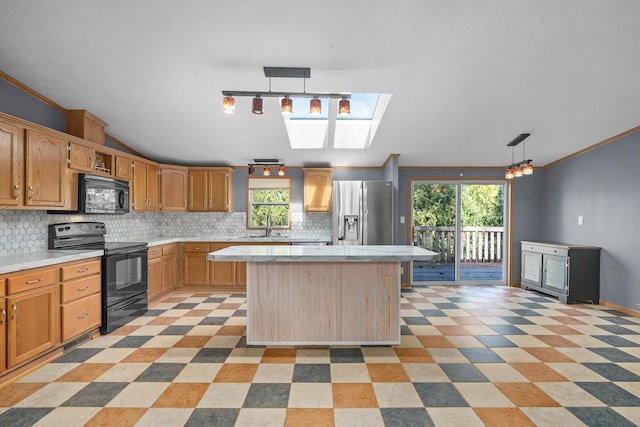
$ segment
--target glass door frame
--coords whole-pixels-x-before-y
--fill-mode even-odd
[[[456,212],[455,226],[456,230],[454,242],[455,248],[454,255],[454,281],[425,281],[413,282],[413,261],[408,264],[409,283],[423,285],[486,285],[505,286],[509,285],[511,245],[510,233],[512,221],[511,216],[511,193],[512,189],[511,182],[503,178],[473,178],[469,179],[438,177],[409,178],[408,229],[408,236],[409,244],[413,245],[413,205],[414,185],[419,184],[443,184],[456,186],[455,208]],[[461,228],[461,191],[462,185],[503,185],[503,245],[502,280],[482,281],[460,281],[460,266],[458,250],[461,246],[462,237]]]

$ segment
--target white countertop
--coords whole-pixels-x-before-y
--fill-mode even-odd
[[[0,257],[0,274],[20,271],[29,269],[85,259],[95,257],[101,257],[103,254],[103,250],[48,250],[46,251],[31,252]]]
[[[244,245],[225,248],[208,254],[208,259],[214,261],[238,261],[261,262],[387,262],[419,260],[431,260],[437,258],[439,254],[419,247],[404,245],[341,246],[258,246]]]

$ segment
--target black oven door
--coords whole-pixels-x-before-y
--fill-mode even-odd
[[[147,249],[146,248],[131,251],[105,255],[103,258],[103,299],[104,307],[109,307],[126,299],[140,294],[147,291],[148,285],[148,260]]]

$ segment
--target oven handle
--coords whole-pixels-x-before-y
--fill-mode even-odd
[[[107,256],[114,256],[127,254],[138,253],[143,254],[147,253],[147,250],[145,246],[144,248],[140,248],[128,250],[119,251],[112,253],[111,253]]]

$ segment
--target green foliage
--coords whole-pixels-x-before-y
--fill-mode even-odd
[[[455,210],[456,184],[415,184],[413,190],[413,226],[455,226]],[[461,224],[465,226],[503,226],[503,185],[463,184],[461,188]]]
[[[288,189],[251,189],[249,196],[249,201],[251,205],[251,224],[255,227],[266,227],[267,214],[271,213],[274,227],[289,227],[289,211],[290,207],[289,202],[290,197]]]

